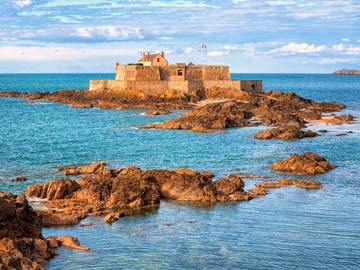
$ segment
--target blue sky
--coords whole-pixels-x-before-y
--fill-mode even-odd
[[[360,0],[216,0],[76,0],[0,0],[0,72],[113,72],[116,60],[122,63],[136,62],[142,51],[165,51],[170,62],[185,62],[223,64],[230,65],[232,72],[286,72],[325,73],[341,68],[360,68]],[[207,50],[199,50],[204,41],[207,46]]]

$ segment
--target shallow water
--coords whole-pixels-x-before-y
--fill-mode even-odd
[[[73,108],[64,105],[41,101],[31,105],[20,99],[0,99],[0,117],[2,124],[0,131],[0,190],[23,192],[28,184],[42,182],[61,176],[55,168],[62,165],[87,163],[99,160],[109,161],[109,165],[115,167],[134,165],[143,168],[163,168],[186,167],[214,172],[216,178],[231,173],[246,173],[271,176],[275,180],[288,175],[271,171],[268,165],[295,152],[313,151],[324,156],[339,167],[325,174],[312,177],[322,182],[324,186],[322,190],[307,191],[293,187],[272,190],[266,197],[239,204],[219,204],[212,207],[202,207],[163,201],[157,210],[141,215],[123,218],[111,226],[106,225],[101,219],[94,219],[95,226],[43,229],[44,235],[76,235],[82,243],[93,249],[88,253],[63,249],[59,249],[60,255],[48,263],[48,269],[251,269],[255,268],[278,269],[292,268],[309,269],[360,269],[360,182],[358,170],[360,163],[360,126],[358,122],[354,125],[332,126],[317,125],[311,126],[312,130],[327,129],[331,131],[318,137],[291,141],[256,141],[251,137],[263,127],[240,128],[227,130],[223,133],[207,134],[197,134],[185,131],[149,130],[139,130],[132,127],[175,117],[184,111],[177,111],[165,116],[150,117],[141,115],[145,110],[127,110],[123,111]],[[264,79],[264,89],[281,89],[320,101],[340,101],[349,106],[346,112],[360,117],[360,76],[345,76],[302,74],[232,74],[235,79],[249,78]],[[88,78],[112,78],[114,74],[0,74],[0,90],[37,91],[53,91],[60,88],[86,89]],[[24,183],[16,183],[9,180],[21,174],[30,179]],[[354,132],[340,138],[334,135],[349,131]],[[253,185],[257,180],[245,180],[248,187]]]

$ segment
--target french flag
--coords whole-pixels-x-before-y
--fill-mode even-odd
[[[202,43],[201,47],[202,49],[206,49],[207,47],[208,46],[204,43]]]

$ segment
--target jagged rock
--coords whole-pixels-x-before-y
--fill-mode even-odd
[[[47,260],[55,255],[54,251],[48,246],[41,233],[39,218],[29,205],[24,195],[19,195],[17,196],[10,193],[0,192],[0,269],[36,269],[41,270],[45,269],[43,266]]]
[[[339,125],[353,123],[355,119],[355,117],[349,114],[347,115],[341,115],[329,114],[325,114],[327,115],[322,115],[320,118],[311,120],[312,119],[307,120],[312,123],[328,124]]]
[[[125,91],[109,91],[95,90],[91,91],[61,90],[51,93],[32,93],[0,92],[0,97],[17,97],[29,99],[43,99],[68,104],[77,107],[96,107],[106,109],[151,108],[161,108],[161,110],[176,109],[188,109],[199,104],[203,101],[203,107],[197,108],[180,117],[163,122],[165,123],[147,125],[143,128],[184,129],[203,133],[220,129],[236,127],[252,126],[260,124],[271,126],[293,126],[303,128],[307,122],[316,121],[324,122],[323,113],[335,112],[344,109],[345,105],[333,102],[316,102],[312,100],[303,98],[291,92],[286,93],[279,91],[269,91],[262,93],[253,93],[229,89],[213,88],[205,89],[201,87],[188,94],[182,94],[170,93],[162,96],[148,95],[138,90],[129,89]],[[351,122],[349,115],[348,119],[335,117],[333,123]],[[75,167],[71,167],[67,169],[67,174],[81,174]],[[160,113],[159,109],[154,115]]]
[[[85,166],[75,166],[73,165],[57,168],[61,171],[66,175],[71,175],[90,174],[95,173],[104,169],[107,164],[106,162],[102,161],[98,161]]]
[[[163,123],[156,123],[141,127],[139,128],[150,128],[173,129],[178,129],[191,130],[197,132],[208,132],[214,130],[235,127],[251,126],[256,125],[249,119],[254,115],[249,110],[249,105],[236,101],[225,101],[227,102],[212,103],[205,106],[193,110],[178,118],[168,120]]]
[[[255,136],[256,139],[272,139],[274,138],[286,140],[297,139],[301,139],[307,137],[314,137],[319,135],[319,134],[310,130],[307,130],[303,131],[300,127],[288,126],[289,127],[284,127],[274,128],[263,130],[257,133]]]
[[[332,164],[327,161],[323,157],[311,152],[307,152],[302,155],[294,154],[284,160],[273,163],[271,167],[273,169],[292,173],[297,174],[311,174],[324,173],[331,169],[334,169],[336,166]]]
[[[64,199],[70,197],[72,193],[80,188],[79,184],[75,181],[67,179],[63,180],[54,180],[47,183],[32,185],[28,187],[26,192],[27,196],[32,196],[50,200],[60,199]]]
[[[184,168],[172,170],[149,170],[143,171],[135,166],[121,169],[109,169],[97,170],[93,173],[82,176],[77,182],[70,180],[55,180],[48,183],[29,186],[26,194],[34,196],[38,195],[49,200],[45,203],[48,208],[44,210],[38,210],[43,226],[75,225],[82,219],[93,214],[101,214],[116,213],[108,215],[105,220],[112,221],[118,213],[130,214],[136,209],[152,206],[158,206],[161,198],[192,202],[204,202],[211,203],[231,201],[244,201],[252,199],[251,195],[243,190],[244,184],[240,177],[231,175],[213,182],[213,174],[208,172],[199,172]],[[62,192],[62,187],[75,186],[71,189],[65,188],[66,192]],[[57,190],[50,196],[48,190]],[[51,189],[54,185],[56,188]]]

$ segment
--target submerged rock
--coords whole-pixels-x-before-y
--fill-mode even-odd
[[[24,176],[18,176],[11,181],[16,182],[26,182],[24,181],[29,180]]]
[[[300,188],[307,189],[319,189],[322,187],[320,182],[319,182],[315,180],[297,180],[289,178],[285,178],[287,179],[282,179],[277,181],[269,182],[262,182],[256,183],[256,187],[260,189],[277,188],[289,186],[294,185]]]
[[[288,172],[296,174],[313,174],[324,173],[331,169],[337,168],[337,167],[326,160],[326,159],[314,153],[310,152],[307,152],[302,155],[294,154],[287,158],[281,161],[276,162],[272,164],[271,168],[276,170]]]
[[[80,245],[80,241],[75,237],[71,236],[53,236],[51,237],[47,237],[46,240],[50,245],[55,246],[60,246],[72,249],[85,251],[89,251],[90,249],[89,247]]]

